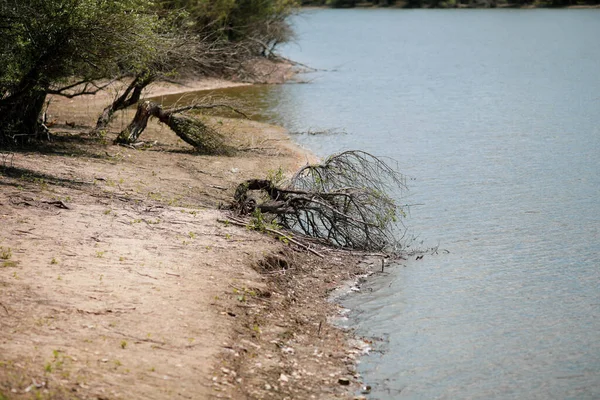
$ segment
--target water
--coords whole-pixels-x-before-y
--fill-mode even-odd
[[[283,50],[290,58],[326,70],[303,76],[310,83],[234,90],[229,93],[254,100],[264,116],[295,131],[338,129],[346,134],[297,136],[299,142],[321,156],[347,149],[360,149],[397,159],[403,172],[410,176],[410,197],[401,201],[415,204],[408,223],[425,247],[438,245],[448,251],[403,263],[372,282],[373,289],[345,300],[353,310],[351,322],[358,334],[377,338],[378,351],[363,359],[359,369],[373,389],[372,399],[453,399],[600,399],[600,36],[600,10],[318,10],[295,18],[299,41]]]

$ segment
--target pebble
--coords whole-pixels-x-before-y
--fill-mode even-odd
[[[350,385],[350,378],[346,377],[341,377],[338,379],[338,383],[345,386]]]

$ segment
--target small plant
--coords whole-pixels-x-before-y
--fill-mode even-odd
[[[126,258],[122,256],[120,258],[119,256],[119,261],[122,262],[126,260]]]
[[[225,233],[225,237],[227,240],[231,239],[231,236],[228,232],[226,235]]]
[[[103,258],[103,257],[105,253],[105,251],[97,251],[96,253],[96,257],[99,258]]]
[[[127,341],[123,340],[122,340],[120,344],[121,348],[124,349],[127,347]]]
[[[256,231],[264,232],[266,227],[264,217],[260,209],[256,208],[253,212],[252,215],[252,219],[250,224],[248,225],[249,229],[258,230]]]
[[[195,239],[196,238],[196,234],[195,233],[190,231],[188,234],[188,235],[191,239]]]
[[[18,263],[18,262],[10,260],[6,260],[2,262],[2,267],[16,267]]]
[[[5,248],[0,246],[0,259],[5,260],[9,260],[12,256],[12,252],[11,248]]]
[[[268,221],[258,207],[253,212],[251,221],[249,225],[248,224],[248,229],[254,230],[265,233],[269,229],[276,230],[282,228],[274,220]]]
[[[105,210],[104,213],[103,211],[104,215],[108,215],[111,214],[112,210],[110,209]]]
[[[180,196],[176,196],[171,199],[167,201],[167,204],[171,206],[176,206],[180,204],[181,197]]]
[[[50,262],[50,264],[54,265],[59,263],[58,262],[57,259],[53,257]]]
[[[146,195],[151,199],[157,201],[159,201],[163,199],[163,196],[159,193],[154,192],[150,192]]]
[[[257,295],[255,291],[244,287],[242,290],[235,288],[233,289],[233,293],[238,295],[237,300],[241,302],[246,302],[247,300],[247,295],[254,297]]]
[[[44,367],[45,372],[50,373],[52,372],[53,368],[52,364],[49,361]]]
[[[289,240],[288,238],[283,236],[279,236],[278,239],[283,243],[287,245],[288,243],[289,245]]]
[[[278,186],[285,180],[285,176],[283,170],[280,165],[280,167],[276,170],[269,170],[267,174],[267,180],[271,181],[272,185]]]

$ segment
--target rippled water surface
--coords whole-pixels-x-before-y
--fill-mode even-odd
[[[414,203],[408,223],[425,247],[438,245],[448,251],[390,268],[389,275],[374,278],[373,290],[348,298],[346,304],[353,309],[351,323],[360,334],[379,338],[378,351],[363,359],[360,369],[373,388],[372,398],[453,399],[599,399],[600,391],[600,10],[319,10],[295,17],[298,42],[285,48],[286,56],[324,70],[301,77],[311,83],[229,90],[230,94],[252,100],[268,118],[295,131],[338,129],[347,133],[335,135],[298,135],[299,142],[321,155],[352,148],[395,158],[411,180],[409,197],[402,202]]]

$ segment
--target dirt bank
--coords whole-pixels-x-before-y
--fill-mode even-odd
[[[54,139],[37,152],[22,151],[0,154],[0,394],[0,399],[52,398],[63,399],[348,398],[357,387],[353,363],[362,343],[349,343],[347,335],[327,324],[327,317],[335,313],[335,306],[327,302],[327,293],[341,282],[369,268],[353,257],[321,249],[325,259],[292,250],[289,245],[261,233],[221,222],[228,217],[215,206],[230,200],[236,185],[244,179],[262,177],[280,168],[290,172],[313,157],[295,145],[281,128],[249,121],[212,118],[212,123],[224,132],[235,146],[243,150],[233,157],[199,156],[167,129],[152,121],[141,140],[157,143],[142,151],[110,144],[120,128],[132,118],[130,110],[117,118],[106,137],[89,139],[86,135],[111,93],[76,99],[53,99],[49,111]],[[199,89],[193,86],[161,85],[152,95]]]

